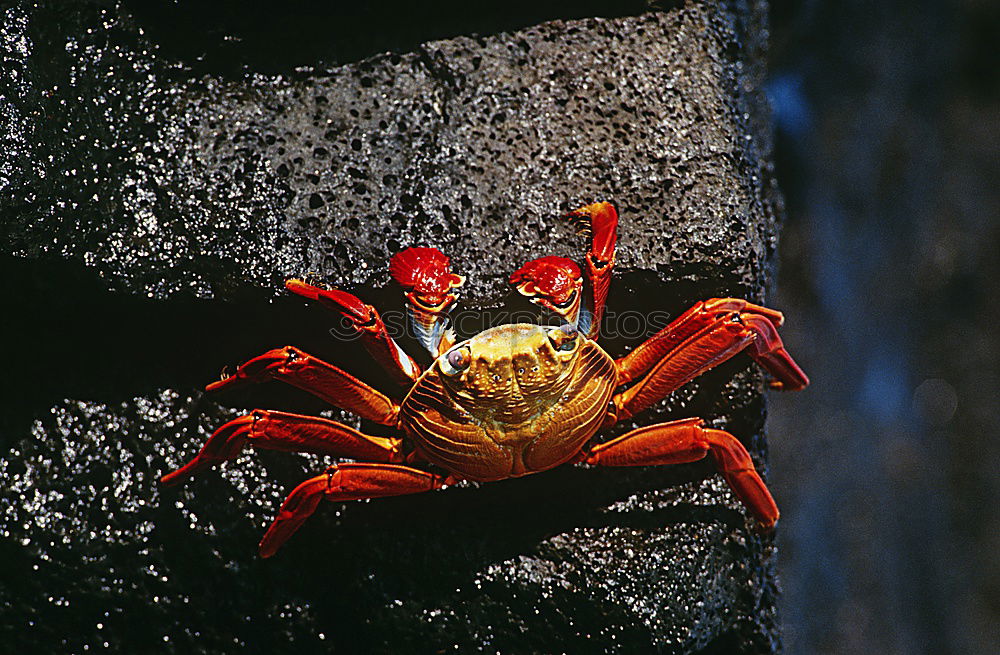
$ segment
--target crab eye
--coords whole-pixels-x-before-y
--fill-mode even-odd
[[[469,367],[471,360],[471,356],[468,347],[463,347],[452,350],[446,354],[442,362],[442,370],[448,375],[455,375]]]
[[[578,334],[578,329],[572,323],[565,323],[557,329],[550,331],[549,337],[557,351],[566,352],[572,351],[576,345]]]

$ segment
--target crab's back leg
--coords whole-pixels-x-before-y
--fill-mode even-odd
[[[613,206],[606,202],[599,202],[581,208],[566,215],[591,235],[590,247],[585,257],[585,272],[589,293],[587,297],[586,312],[581,312],[584,288],[580,267],[569,259],[556,256],[548,256],[529,261],[511,275],[510,283],[534,302],[554,312],[586,333],[591,339],[597,339],[614,266],[618,216]]]
[[[404,461],[400,438],[370,436],[338,422],[322,418],[269,410],[257,410],[228,422],[216,429],[195,458],[181,468],[163,476],[160,481],[167,486],[185,481],[194,474],[216,464],[236,458],[247,445],[262,449],[320,454],[382,462]]]
[[[692,418],[639,428],[610,441],[591,448],[583,460],[590,464],[606,466],[646,466],[680,464],[697,461],[711,453],[721,473],[735,494],[764,528],[771,529],[779,517],[779,511],[769,491],[757,472],[746,448],[729,432],[704,427],[702,419]]]
[[[259,552],[262,557],[271,557],[315,510],[321,500],[340,501],[366,499],[411,494],[434,490],[450,482],[449,478],[402,465],[357,463],[336,465],[323,474],[305,481],[293,490],[283,504],[276,518],[266,532],[259,545]]]
[[[642,376],[637,382],[614,397],[618,420],[626,418],[648,407],[692,379],[744,350],[776,378],[770,385],[776,389],[797,390],[808,385],[809,379],[787,352],[776,330],[783,320],[779,312],[736,299],[722,298],[700,302],[623,358],[616,360],[619,384],[627,384]]]
[[[291,279],[286,282],[286,287],[289,291],[318,302],[328,308],[341,314],[360,337],[365,347],[376,361],[385,368],[396,381],[405,386],[411,385],[421,374],[421,368],[395,341],[389,334],[377,310],[350,293],[334,289],[321,289],[297,279]]]
[[[436,248],[411,247],[396,254],[390,259],[390,275],[404,289],[410,321],[417,339],[434,358],[454,345],[455,338],[449,327],[448,311],[457,299],[456,290],[464,284],[466,278],[451,272],[449,258]]]
[[[285,382],[309,392],[336,406],[354,413],[364,418],[386,425],[395,425],[399,410],[398,404],[390,398],[342,370],[292,346],[287,346],[269,351],[248,361],[237,369],[236,373],[208,385],[205,391],[216,391],[273,379]]]

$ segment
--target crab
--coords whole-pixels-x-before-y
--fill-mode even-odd
[[[403,289],[414,334],[434,359],[425,370],[393,340],[377,310],[346,291],[321,288],[297,279],[287,280],[286,289],[342,314],[374,359],[407,390],[400,402],[323,360],[290,346],[271,350],[244,363],[234,374],[206,386],[209,392],[270,380],[287,382],[362,418],[397,429],[398,436],[374,436],[325,418],[258,409],[218,427],[192,461],[161,478],[166,485],[182,482],[197,472],[238,456],[245,447],[325,454],[355,461],[337,464],[298,485],[288,496],[258,546],[261,557],[271,557],[325,499],[338,502],[427,492],[464,480],[486,482],[538,473],[572,461],[595,466],[655,466],[693,462],[711,455],[728,486],[765,531],[778,521],[778,508],[740,439],[695,417],[648,425],[603,442],[594,438],[600,430],[638,414],[705,371],[744,350],[770,374],[773,389],[798,390],[809,380],[785,349],[776,329],[784,322],[781,312],[730,297],[700,301],[623,357],[613,358],[597,342],[615,261],[618,215],[611,203],[596,202],[568,214],[591,234],[583,269],[568,258],[549,256],[530,261],[509,277],[517,291],[552,314],[558,325],[510,324],[493,327],[461,342],[449,325],[448,312],[466,278],[451,272],[449,258],[435,248],[408,248],[391,257],[390,275]]]

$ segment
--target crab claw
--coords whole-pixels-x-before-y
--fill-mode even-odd
[[[390,259],[390,275],[404,289],[410,318],[420,342],[432,355],[437,356],[448,326],[447,311],[458,297],[451,291],[464,285],[465,277],[450,272],[450,259],[436,248],[411,247],[398,253]]]
[[[580,268],[577,264],[566,258],[555,256],[546,256],[527,262],[510,276],[509,281],[523,295],[529,298],[535,303],[556,313],[569,323],[577,327],[580,315],[583,282]]]
[[[617,237],[618,216],[613,204],[606,202],[597,202],[580,208],[565,215],[591,236],[591,244],[586,256],[586,274],[590,290],[589,304],[590,324],[587,335],[593,338],[599,335],[601,321],[610,285],[611,278],[615,263],[615,252]]]
[[[606,202],[597,202],[568,213],[566,217],[582,227],[587,232],[591,234],[591,247],[587,255],[588,263],[592,263],[597,268],[602,268],[612,262],[614,257],[617,235],[618,216],[613,204]]]

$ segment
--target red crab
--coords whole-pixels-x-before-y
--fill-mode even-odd
[[[425,492],[462,480],[491,481],[540,472],[573,460],[600,466],[647,466],[693,462],[711,454],[731,489],[764,528],[772,528],[780,513],[744,447],[735,436],[692,418],[641,427],[609,441],[592,445],[591,440],[601,428],[639,413],[701,373],[744,350],[774,376],[773,388],[794,390],[805,387],[809,380],[784,349],[776,329],[783,321],[781,313],[735,298],[702,300],[624,357],[613,359],[596,342],[615,259],[617,213],[611,204],[602,201],[579,209],[569,217],[588,223],[592,238],[584,270],[566,258],[548,256],[527,263],[509,278],[520,292],[564,319],[560,328],[518,323],[493,327],[459,343],[448,326],[447,312],[465,278],[450,272],[449,259],[435,248],[409,248],[392,257],[390,274],[404,288],[415,334],[435,359],[425,371],[391,339],[377,311],[348,292],[321,289],[292,278],[286,285],[290,291],[317,301],[346,317],[374,358],[409,390],[400,403],[343,371],[291,346],[272,350],[247,362],[232,376],[207,386],[209,391],[272,379],[285,381],[364,418],[398,429],[400,437],[375,437],[328,419],[259,409],[219,427],[192,461],[161,479],[164,484],[178,483],[197,471],[236,457],[247,443],[258,448],[327,454],[358,461],[336,465],[294,488],[260,543],[260,556],[271,557],[323,500],[340,501]]]

